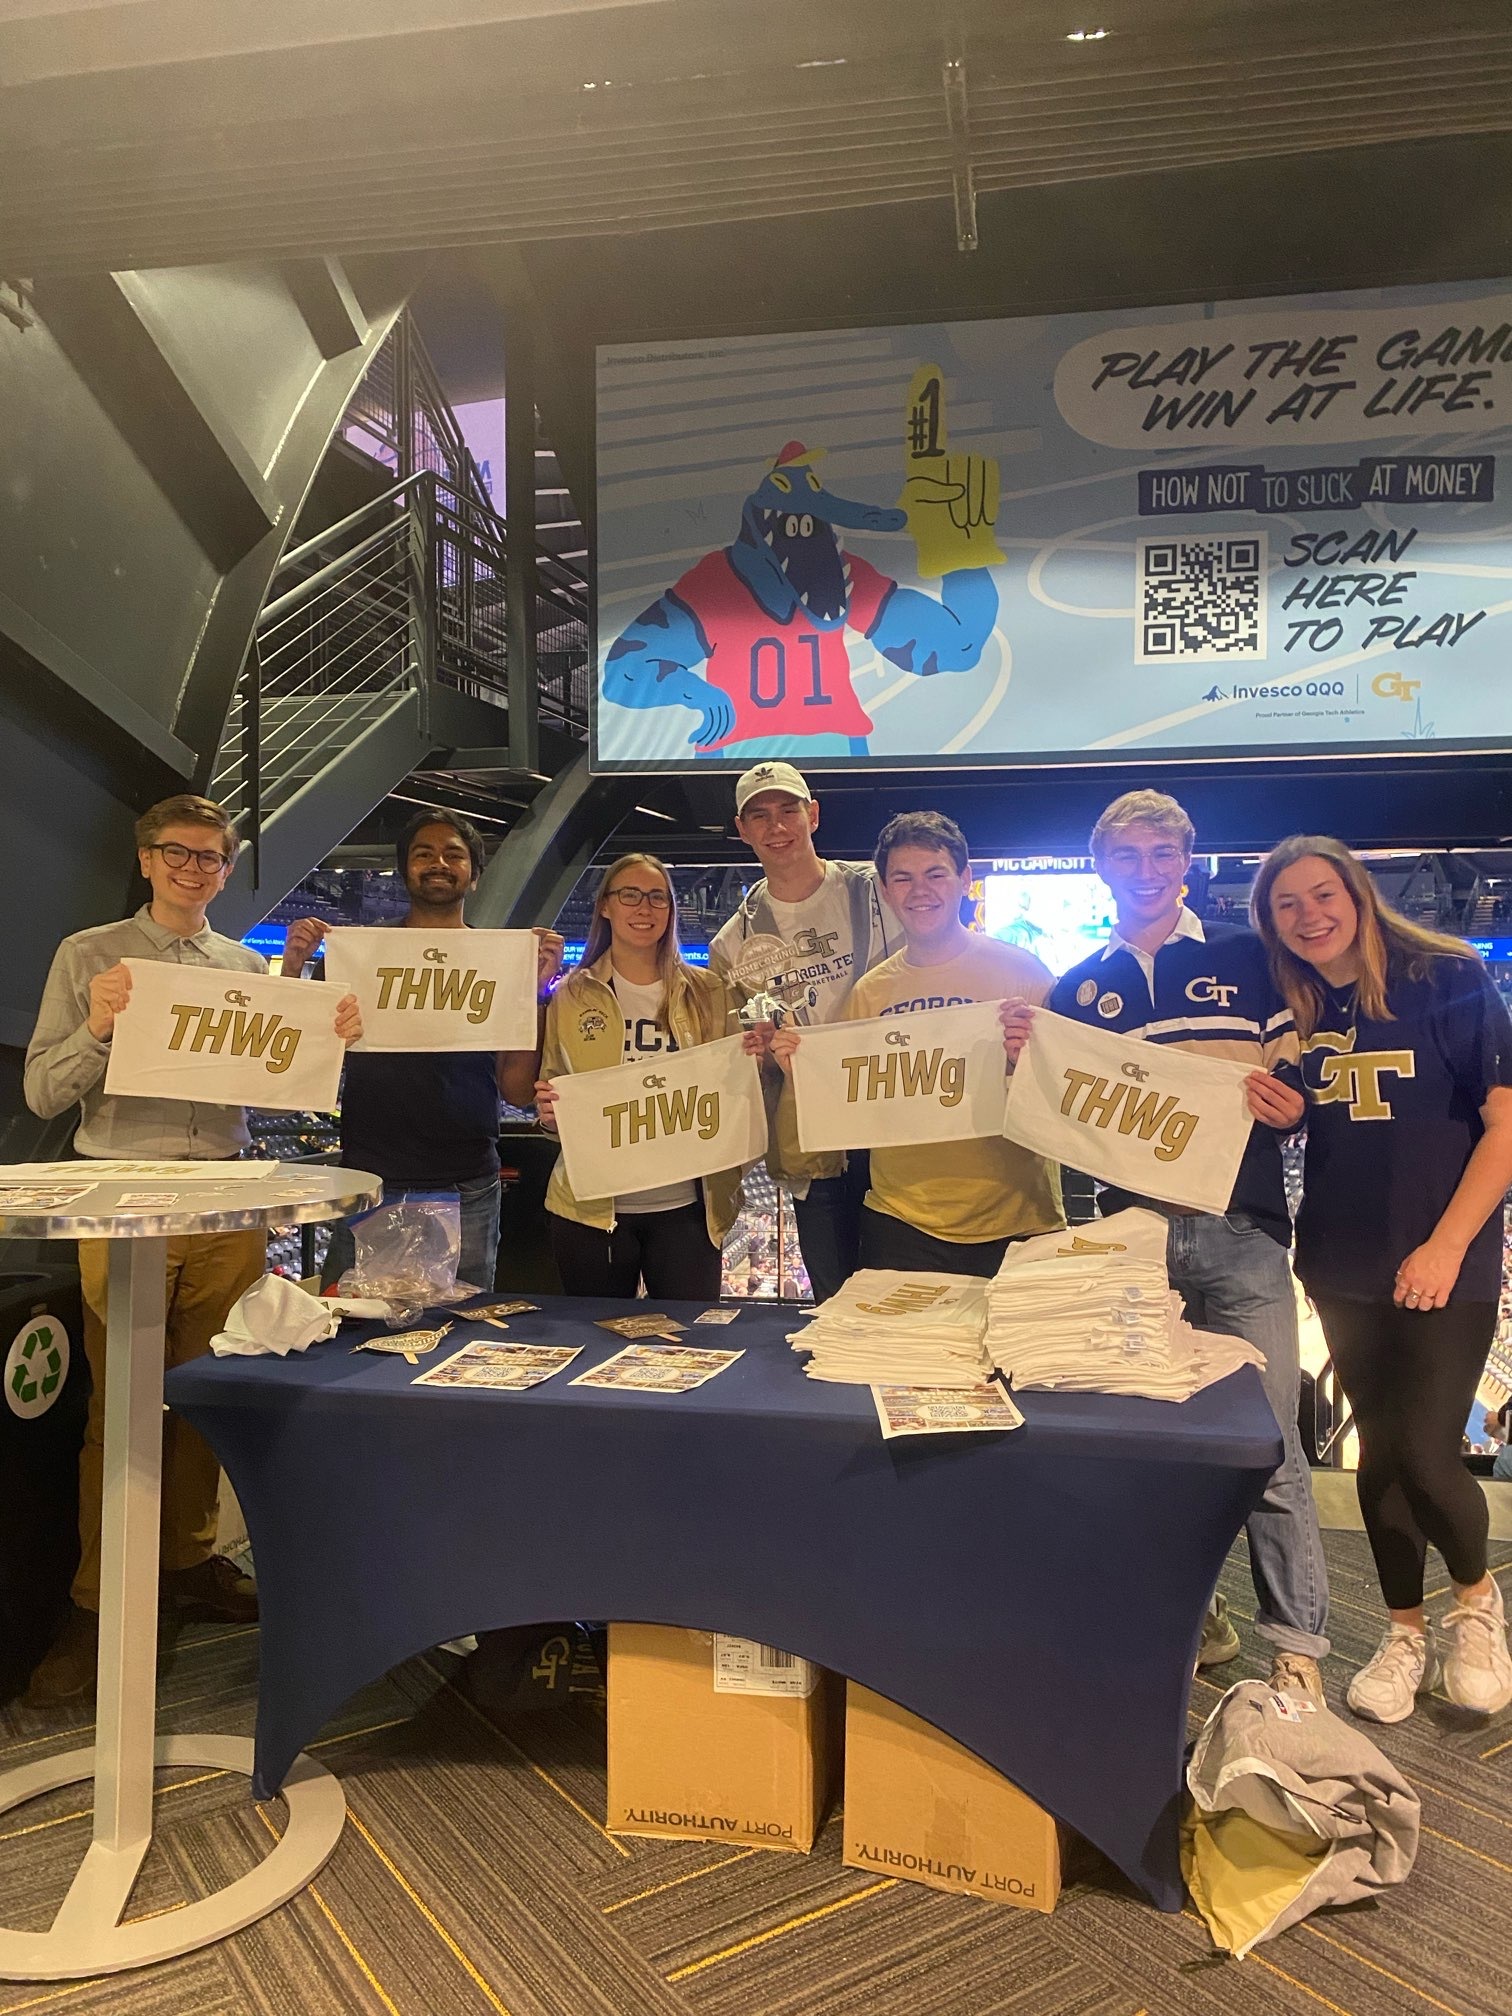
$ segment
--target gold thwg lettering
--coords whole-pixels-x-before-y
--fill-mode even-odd
[[[438,964],[417,970],[412,967],[377,968],[380,989],[378,1008],[387,1010],[391,1005],[397,1010],[462,1010],[470,1023],[479,1024],[488,1018],[496,990],[496,981],[478,978],[476,969],[445,971]]]
[[[170,1009],[175,1025],[167,1047],[173,1052],[188,1048],[192,1054],[207,1052],[212,1055],[251,1056],[264,1060],[264,1068],[273,1076],[286,1072],[292,1064],[303,1032],[284,1023],[281,1014],[248,1013],[240,1008],[215,1009],[185,1004],[173,1004]]]
[[[1199,1124],[1199,1115],[1180,1109],[1178,1095],[1160,1096],[1156,1091],[1140,1091],[1134,1084],[1123,1080],[1113,1082],[1092,1072],[1069,1067],[1063,1073],[1068,1085],[1059,1112],[1081,1124],[1107,1130],[1116,1122],[1120,1135],[1135,1135],[1146,1142],[1160,1139],[1153,1151],[1155,1158],[1166,1163],[1182,1156]],[[1080,1096],[1079,1111],[1071,1112]]]
[[[932,1050],[913,1052],[901,1049],[885,1057],[874,1054],[843,1058],[840,1066],[847,1076],[846,1103],[901,1097],[934,1096],[944,1108],[958,1106],[965,1092],[966,1058],[945,1056],[939,1047]]]
[[[610,1149],[694,1131],[702,1141],[714,1138],[720,1128],[720,1096],[717,1091],[699,1092],[695,1087],[673,1092],[656,1092],[643,1099],[622,1101],[601,1109],[610,1127]]]

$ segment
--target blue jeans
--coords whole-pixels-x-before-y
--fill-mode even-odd
[[[1309,1470],[1298,1432],[1300,1369],[1294,1286],[1285,1250],[1246,1214],[1173,1216],[1169,1221],[1167,1262],[1171,1283],[1181,1294],[1193,1326],[1243,1338],[1264,1353],[1263,1385],[1283,1436],[1284,1456],[1246,1527],[1257,1606],[1256,1628],[1280,1650],[1320,1659],[1327,1654],[1328,1582]]]
[[[411,1194],[444,1194],[451,1189],[460,1198],[460,1251],[457,1280],[492,1292],[495,1280],[500,1229],[500,1180],[497,1174],[451,1186],[433,1183],[383,1184],[383,1202],[395,1202]],[[355,1246],[349,1220],[335,1224],[321,1274],[322,1290],[334,1285],[355,1260]]]
[[[806,1197],[792,1199],[799,1244],[815,1305],[836,1294],[860,1264],[861,1209],[869,1184],[869,1154],[865,1151],[850,1151],[845,1172],[836,1177],[811,1179]]]

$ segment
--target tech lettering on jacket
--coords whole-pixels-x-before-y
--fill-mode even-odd
[[[1198,1114],[1180,1108],[1179,1095],[1138,1090],[1139,1083],[1148,1073],[1133,1063],[1122,1065],[1123,1077],[1116,1081],[1076,1067],[1067,1067],[1063,1074],[1067,1088],[1060,1105],[1060,1113],[1078,1123],[1107,1130],[1116,1120],[1118,1133],[1127,1136],[1137,1133],[1143,1141],[1160,1140],[1153,1152],[1156,1159],[1166,1163],[1181,1157],[1200,1123]],[[1072,1110],[1080,1096],[1079,1110]]]
[[[886,1056],[874,1053],[841,1058],[841,1068],[846,1074],[846,1104],[883,1099],[933,1097],[946,1109],[958,1105],[965,1093],[966,1065],[965,1056],[946,1057],[941,1047],[913,1052],[908,1031],[888,1031],[885,1041],[890,1048]]]
[[[229,989],[224,997],[230,1005],[221,1010],[190,1004],[171,1004],[174,1028],[168,1042],[169,1051],[181,1051],[187,1045],[189,1052],[264,1058],[267,1072],[278,1076],[292,1066],[303,1031],[284,1023],[281,1013],[246,1013],[251,998],[239,989]]]
[[[610,1127],[610,1149],[696,1131],[700,1140],[709,1140],[718,1134],[720,1126],[720,1094],[716,1091],[701,1092],[696,1086],[669,1093],[662,1089],[666,1080],[652,1072],[641,1080],[648,1096],[607,1105],[601,1110]]]
[[[419,970],[411,966],[381,966],[376,970],[380,985],[379,1010],[462,1010],[470,1023],[479,1024],[488,1019],[496,989],[496,981],[477,978],[476,969],[443,971],[448,955],[434,946],[421,954],[425,963]]]

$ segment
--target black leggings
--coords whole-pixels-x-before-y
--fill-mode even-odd
[[[1357,1492],[1385,1603],[1392,1610],[1414,1609],[1423,1601],[1425,1550],[1430,1541],[1441,1553],[1453,1581],[1462,1586],[1477,1584],[1487,1572],[1488,1506],[1461,1457],[1462,1437],[1494,1334],[1497,1309],[1492,1303],[1459,1303],[1420,1313],[1384,1303],[1313,1297],[1330,1351],[1361,1438]]]
[[[708,1236],[704,1204],[700,1201],[674,1210],[619,1215],[612,1234],[548,1212],[551,1246],[566,1294],[619,1299],[634,1298],[643,1279],[648,1295],[659,1300],[718,1301],[721,1283],[721,1253]]]

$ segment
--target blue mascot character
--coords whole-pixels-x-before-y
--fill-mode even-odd
[[[853,689],[846,631],[856,631],[890,662],[921,676],[974,670],[998,615],[998,591],[989,569],[1004,560],[993,533],[999,499],[996,459],[946,452],[942,379],[938,367],[924,366],[910,386],[905,437],[905,481],[899,508],[867,505],[828,491],[815,469],[823,452],[789,440],[745,501],[735,541],[704,556],[626,628],[608,651],[602,697],[628,708],[686,706],[697,717],[687,742],[701,754],[753,757],[811,736],[838,738],[837,749],[863,756],[872,725]],[[894,581],[840,543],[839,528],[891,533],[906,527],[916,540],[918,577],[941,581],[940,599]]]

